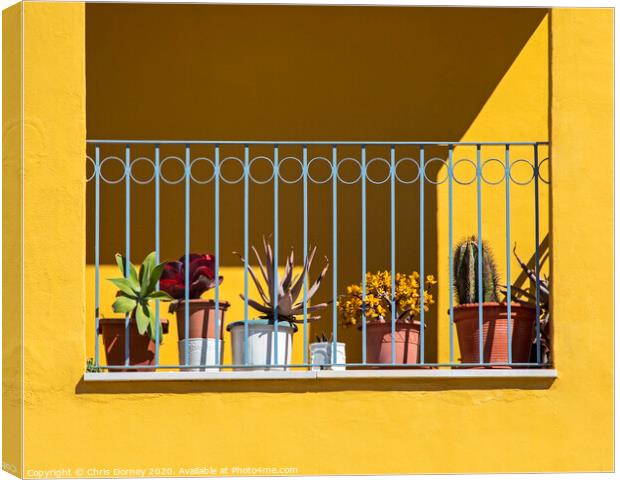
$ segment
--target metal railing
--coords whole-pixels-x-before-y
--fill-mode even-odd
[[[130,317],[124,317],[124,363],[114,365],[105,363],[100,348],[102,246],[122,251],[128,264],[132,259],[132,245],[137,237],[151,239],[158,264],[162,259],[162,185],[177,185],[177,199],[183,203],[183,252],[186,262],[191,251],[192,195],[209,186],[203,203],[213,216],[211,227],[216,279],[221,275],[221,231],[223,190],[236,187],[242,196],[243,293],[244,351],[242,363],[223,363],[224,342],[214,342],[216,363],[200,364],[200,368],[222,370],[227,369],[401,367],[548,367],[541,348],[541,189],[548,186],[549,155],[548,142],[421,142],[279,141],[121,140],[94,139],[87,141],[87,183],[91,198],[89,221],[93,241],[90,245],[94,272],[94,331],[94,367],[111,371],[196,368],[189,361],[189,347],[185,347],[184,361],[166,364],[160,361],[160,333],[157,327],[153,364],[135,365],[130,363]],[[276,360],[264,364],[248,363],[248,342],[251,307],[248,303],[252,187],[271,186],[274,260],[275,276],[281,266],[280,231],[287,222],[280,217],[280,210],[289,197],[280,190],[297,186],[302,199],[302,250],[306,261],[310,242],[309,217],[313,208],[308,195],[312,186],[323,185],[321,197],[322,208],[330,202],[331,218],[324,221],[331,226],[331,270],[332,282],[330,296],[332,361],[314,364],[309,359],[309,325],[306,307],[300,320],[303,337],[303,362],[278,363],[277,340],[274,345]],[[523,234],[533,237],[534,305],[536,310],[533,361],[513,362],[511,335],[507,335],[508,362],[484,362],[483,335],[479,335],[479,362],[462,363],[456,358],[453,283],[455,191],[468,185],[475,186],[475,232],[480,252],[485,234],[483,192],[485,187],[503,185],[505,240],[506,298],[513,298],[511,265],[513,237],[511,226],[511,188],[531,186],[533,231]],[[358,185],[360,215],[359,236],[362,297],[366,297],[369,222],[367,216],[370,188],[379,187],[389,206],[389,269],[391,276],[391,363],[368,362],[366,306],[362,310],[360,360],[341,363],[335,362],[341,328],[338,321],[339,274],[344,267],[339,264],[339,229],[348,228],[350,205],[338,203],[342,188]],[[397,192],[398,188],[411,188],[410,198],[416,201],[418,209],[407,212],[417,228],[419,248],[417,263],[420,279],[419,358],[412,362],[398,362],[395,356],[396,319],[394,299],[399,227]],[[428,359],[425,352],[429,349],[425,307],[425,278],[436,267],[425,262],[429,251],[436,248],[435,257],[445,254],[448,260],[447,274],[439,287],[448,299],[449,362]],[[123,240],[113,246],[110,239],[102,240],[104,229],[121,223],[120,218],[102,218],[102,208],[107,200],[102,190],[116,184],[119,190],[112,194],[117,201],[123,195]],[[141,192],[135,201],[150,203],[153,232],[132,230],[132,204],[134,189],[141,185],[151,185],[154,189],[150,200]],[[448,218],[429,218],[429,191],[433,197],[433,208],[437,208],[437,187],[444,184]],[[447,244],[428,246],[428,228],[441,222],[447,226]],[[478,255],[478,329],[483,332],[482,277],[482,255]],[[214,293],[215,312],[219,312],[222,301],[219,282],[215,282]],[[185,339],[189,339],[189,308],[185,308]],[[493,179],[484,171],[493,164],[500,175]],[[506,302],[509,333],[513,302]],[[201,163],[208,168],[209,174],[200,179],[198,172]],[[160,321],[161,307],[159,299],[155,303],[156,322]],[[530,172],[520,179],[514,172],[517,168]],[[176,163],[177,174],[172,175],[165,169]],[[309,283],[304,277],[303,294],[305,300]],[[219,317],[215,314],[215,332],[220,332]],[[137,174],[138,169],[150,171],[143,179]],[[296,175],[288,176],[284,171],[295,167]],[[185,268],[185,285],[189,284],[189,268]],[[462,172],[468,168],[471,173],[464,178]],[[277,337],[279,322],[275,322],[274,329]],[[323,177],[317,173],[322,163]]]

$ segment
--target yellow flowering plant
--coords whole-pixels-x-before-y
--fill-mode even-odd
[[[338,311],[345,326],[358,324],[361,320],[363,311],[367,320],[381,320],[390,321],[392,317],[392,307],[395,307],[394,318],[398,321],[411,322],[419,315],[421,307],[420,302],[420,276],[418,272],[408,274],[396,273],[394,295],[392,297],[392,277],[390,271],[380,271],[376,273],[366,272],[366,294],[363,300],[362,284],[354,284],[347,287],[347,293],[340,296],[337,302]],[[433,275],[427,275],[424,281],[424,312],[428,311],[430,306],[435,303],[430,288],[437,283]]]

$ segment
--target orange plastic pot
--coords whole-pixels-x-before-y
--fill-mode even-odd
[[[507,364],[509,360],[508,353],[509,340],[512,347],[512,363],[528,363],[530,351],[535,335],[536,310],[534,306],[515,303],[511,303],[511,311],[510,332],[508,328],[507,303],[486,302],[482,304],[482,329],[483,363],[500,363]],[[456,327],[462,363],[480,363],[480,339],[479,304],[466,304],[454,307],[454,322]],[[513,368],[509,366],[493,366],[487,368]]]
[[[227,301],[219,301],[219,310],[216,314],[215,302],[212,300],[192,299],[188,301],[189,305],[189,334],[188,338],[223,339],[224,316],[230,305]],[[184,340],[186,337],[185,314],[186,301],[180,301],[176,309],[176,314],[179,340]],[[216,333],[216,317],[219,331],[220,332]]]
[[[102,334],[106,357],[106,363],[110,366],[118,366],[125,365],[125,318],[103,318],[99,320],[99,334]],[[148,366],[155,365],[155,342],[150,339],[149,335],[140,335],[137,328],[135,320],[131,318],[129,326],[129,365],[136,366]],[[154,367],[150,368],[130,369],[132,368],[113,369],[114,372],[149,371],[155,371]],[[162,330],[164,334],[168,334],[168,321],[165,319],[160,319],[162,326]]]
[[[368,363],[388,364],[392,364],[392,326],[391,321],[375,320],[366,322],[366,359]],[[419,363],[419,352],[420,322],[400,322],[395,322],[394,337],[395,363],[400,364],[415,364]],[[363,329],[360,324],[357,329]]]

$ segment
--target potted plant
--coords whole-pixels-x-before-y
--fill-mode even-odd
[[[301,272],[294,277],[294,251],[292,247],[286,261],[284,274],[276,281],[273,253],[270,244],[263,235],[264,259],[262,259],[253,245],[252,248],[257,260],[265,285],[262,285],[252,267],[248,264],[248,272],[256,286],[261,302],[239,295],[250,306],[262,314],[258,319],[239,321],[229,324],[227,328],[231,333],[233,361],[234,365],[256,365],[249,370],[286,370],[291,361],[293,335],[297,330],[296,324],[304,321],[296,317],[305,313],[312,313],[326,307],[328,303],[309,305],[311,299],[317,291],[329,267],[327,257],[325,257],[326,264],[314,283],[308,288],[305,298],[306,306],[304,310],[304,298],[298,299],[302,293],[305,277],[309,272],[317,247],[310,248]],[[310,322],[320,318],[317,316],[308,316],[306,320]],[[245,258],[233,251],[245,263]],[[247,366],[234,369],[248,370]],[[247,345],[245,334],[247,328]]]
[[[550,297],[551,283],[549,278],[546,275],[538,280],[539,287],[540,317],[539,338],[534,337],[530,354],[530,363],[535,363],[540,360],[540,364],[549,364],[552,362],[551,355],[551,336]],[[521,268],[523,273],[530,282],[535,293],[533,293],[516,285],[511,285],[511,291],[512,301],[521,302],[535,306],[536,304],[536,296],[535,292],[536,284],[536,275],[535,271],[529,268],[518,255],[515,244],[513,251],[514,256]],[[508,293],[506,285],[501,285],[501,291],[506,297]],[[540,342],[540,359],[538,358],[537,347],[538,342]]]
[[[216,283],[221,284],[224,277],[215,278],[215,256],[208,254],[192,253],[188,255],[189,267],[187,267],[186,256],[181,256],[179,260],[165,263],[160,282],[161,289],[168,293],[173,299],[169,308],[170,313],[176,313],[178,332],[179,364],[198,368],[191,368],[190,371],[203,371],[207,370],[206,366],[216,366],[221,364],[223,349],[223,329],[225,313],[231,304],[225,301],[219,301],[219,308],[216,313],[216,305],[214,300],[200,298],[204,293],[215,287]],[[219,350],[219,358],[216,358],[216,350]],[[186,287],[186,274],[189,282]]]
[[[334,358],[334,344],[331,335],[329,339],[323,332],[316,336],[316,342],[312,342],[309,346],[311,370],[346,370],[346,356],[345,343],[340,342],[336,342],[336,355]]]
[[[394,295],[392,297],[392,277],[389,271],[374,273],[366,272],[366,293],[364,297],[362,285],[356,284],[347,287],[347,293],[338,299],[338,309],[345,326],[358,324],[358,330],[363,328],[361,322],[363,312],[366,319],[366,357],[368,363],[392,364],[393,356],[396,364],[415,364],[419,362],[419,343],[420,327],[419,314],[421,309],[420,294],[420,277],[418,271],[408,274],[396,273]],[[429,289],[437,282],[432,275],[428,275],[424,281],[424,312],[428,311],[434,300]],[[392,336],[392,318],[394,318],[394,336]]]
[[[482,310],[482,359],[484,363],[496,363],[501,364],[490,368],[511,368],[508,364],[508,341],[512,344],[512,362],[517,363],[527,363],[534,335],[535,314],[536,310],[534,306],[523,303],[511,302],[511,312],[510,331],[508,331],[508,314],[506,302],[500,303],[498,296],[499,288],[499,275],[490,249],[486,243],[482,242],[481,262],[482,266],[482,291],[479,290],[479,250],[477,237],[471,236],[458,243],[454,251],[453,269],[455,294],[458,305],[454,307],[453,318],[456,326],[462,363],[474,364],[480,362],[480,324],[479,311]],[[478,303],[481,297],[482,304]]]
[[[170,300],[169,295],[162,291],[158,291],[156,287],[163,270],[163,264],[156,264],[155,252],[151,252],[144,260],[138,271],[120,254],[115,255],[116,261],[123,277],[108,279],[119,289],[116,295],[116,299],[112,306],[114,313],[125,313],[129,318],[129,365],[137,366],[154,365],[155,361],[155,343],[158,337],[160,344],[163,340],[163,334],[168,333],[168,322],[164,318],[157,322],[152,300]],[[107,365],[125,365],[125,354],[126,330],[124,318],[101,318],[99,324],[99,333],[103,335],[103,339],[106,355]],[[136,371],[137,369],[124,368],[117,371]],[[155,371],[147,368],[139,371]]]

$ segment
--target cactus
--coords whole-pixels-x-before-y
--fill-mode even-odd
[[[478,287],[479,283],[478,274],[478,241],[476,236],[471,236],[458,243],[454,251],[454,284],[457,302],[460,304],[469,304],[479,302],[480,297]],[[482,302],[498,302],[499,278],[496,265],[490,247],[484,242],[482,242]]]

